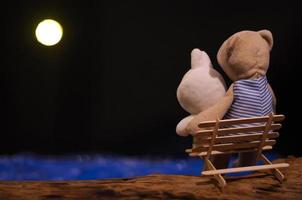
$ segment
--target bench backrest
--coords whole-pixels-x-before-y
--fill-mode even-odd
[[[213,154],[235,153],[237,152],[271,149],[276,142],[275,140],[279,135],[279,133],[275,131],[281,128],[280,122],[285,118],[284,115],[274,115],[272,114],[268,116],[248,118],[234,119],[221,120],[201,122],[199,125],[200,131],[194,136],[192,149],[190,153],[197,153],[202,156]]]

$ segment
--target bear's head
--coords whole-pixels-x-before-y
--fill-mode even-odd
[[[273,40],[272,33],[267,30],[262,30],[260,31],[243,31],[236,33],[228,38],[222,45],[219,50],[217,54],[217,58],[218,62],[225,72],[233,82],[242,79],[250,79],[256,77],[265,75],[268,69],[270,57],[270,52],[272,48],[273,44]]]

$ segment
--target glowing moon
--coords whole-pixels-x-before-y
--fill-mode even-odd
[[[61,39],[63,34],[63,30],[61,25],[56,21],[51,19],[46,19],[39,23],[36,29],[35,34],[38,41],[39,42],[42,44],[47,46],[51,46],[57,44]]]

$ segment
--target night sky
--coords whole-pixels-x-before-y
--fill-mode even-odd
[[[79,152],[91,152],[133,155],[185,156],[184,151],[191,144],[191,139],[178,136],[175,132],[175,125],[188,114],[179,106],[176,97],[176,89],[183,75],[190,68],[190,53],[193,48],[201,48],[209,54],[216,69],[220,71],[229,85],[230,81],[217,64],[216,54],[222,42],[234,33],[243,30],[254,30],[269,29],[274,35],[274,45],[271,55],[271,64],[267,76],[277,96],[277,111],[286,116],[275,150],[284,155],[301,155],[302,148],[298,139],[300,134],[298,116],[301,106],[299,94],[301,85],[298,70],[301,65],[301,10],[297,3],[274,1],[269,2],[261,1],[234,2],[224,1],[184,1],[180,3],[173,1],[67,1],[63,0],[43,1],[19,1],[13,0],[1,5],[2,59],[0,70],[1,83],[0,106],[1,125],[0,154],[7,154],[21,152],[31,152],[57,154]],[[34,33],[37,24],[45,18],[51,18],[60,22],[64,30],[64,34],[60,43],[51,47],[45,47],[36,41]]]

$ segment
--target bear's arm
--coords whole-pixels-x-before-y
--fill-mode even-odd
[[[233,100],[233,85],[231,85],[227,92],[225,96],[220,99],[216,104],[202,112],[196,115],[189,123],[186,129],[188,130],[186,132],[191,134],[194,135],[199,129],[198,124],[203,121],[209,121],[216,120],[217,116],[220,119],[222,119],[232,104]]]

